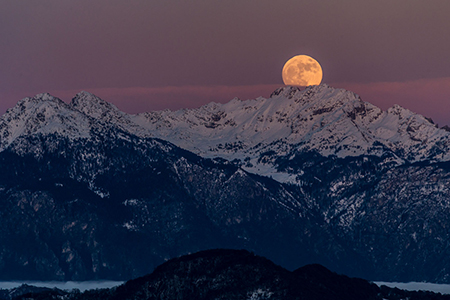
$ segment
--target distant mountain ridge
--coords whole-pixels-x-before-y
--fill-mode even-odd
[[[438,128],[427,119],[397,105],[385,111],[369,103],[363,101],[353,92],[333,88],[325,84],[301,89],[294,87],[280,87],[267,99],[261,97],[254,100],[242,101],[235,99],[225,104],[210,103],[198,109],[144,113],[135,117],[136,122],[150,130],[152,134],[205,157],[223,157],[229,160],[239,159],[242,167],[250,172],[273,177],[284,182],[297,182],[299,170],[280,170],[277,159],[288,160],[298,152],[315,151],[324,156],[334,155],[340,157],[367,155],[386,157],[386,161],[395,161],[396,165],[426,160],[445,161],[450,159],[449,133]]]
[[[333,155],[339,157],[370,155],[385,157],[387,162],[393,162],[397,165],[427,160],[434,161],[450,161],[450,132],[438,128],[429,119],[396,105],[386,111],[362,100],[354,93],[322,84],[301,90],[295,87],[283,87],[278,89],[267,99],[261,97],[253,100],[242,101],[236,98],[225,104],[211,103],[197,109],[169,110],[130,115],[119,110],[113,105],[87,92],[78,93],[69,105],[45,93],[21,100],[0,119],[0,150],[6,148],[17,136],[39,133],[56,133],[71,138],[88,136],[93,127],[99,128],[112,126],[134,135],[160,138],[207,158],[221,157],[237,163],[249,172],[272,177],[282,182],[297,182],[299,170],[281,170],[276,160],[289,160],[296,152],[315,151],[324,156]]]
[[[168,111],[145,113],[138,116],[148,119],[147,127],[156,132],[162,137],[189,150],[200,149],[212,156],[216,151],[220,155],[230,152],[239,152],[239,149],[223,149],[216,145],[235,140],[246,150],[282,143],[308,150],[317,150],[322,156],[335,155],[339,157],[366,155],[381,155],[383,151],[391,151],[398,154],[399,158],[412,162],[431,157],[437,159],[449,160],[449,156],[436,156],[432,149],[449,137],[448,133],[439,129],[427,119],[397,105],[384,112],[376,106],[363,101],[354,93],[341,89],[337,89],[322,84],[301,90],[295,87],[283,87],[278,89],[267,99],[261,97],[254,100],[241,101],[237,99],[225,104],[212,103],[195,109],[172,112]],[[193,139],[202,136],[212,144],[203,147],[200,141]],[[182,137],[179,128],[183,128],[184,135],[190,135],[191,139]],[[175,138],[186,141],[177,143]],[[373,144],[382,144],[384,149],[379,146]],[[421,145],[425,142],[432,145]]]

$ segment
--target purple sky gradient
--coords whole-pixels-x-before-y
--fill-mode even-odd
[[[120,109],[132,113],[169,108],[173,109],[197,107],[208,102],[225,102],[237,97],[244,99],[269,96],[276,87],[282,86],[281,71],[284,63],[294,55],[303,54],[310,55],[320,62],[324,71],[323,81],[332,86],[346,88],[359,94],[361,98],[385,109],[396,104],[430,117],[441,125],[450,124],[450,24],[448,18],[450,11],[450,0],[413,1],[409,0],[343,0],[339,1],[257,0],[223,0],[219,1],[203,0],[181,1],[175,0],[0,0],[0,114],[23,97],[48,92],[68,102],[78,91],[86,90],[116,104]]]

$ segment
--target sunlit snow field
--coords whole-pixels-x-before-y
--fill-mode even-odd
[[[438,284],[422,282],[410,282],[406,283],[390,282],[373,282],[379,286],[384,285],[390,287],[394,287],[405,290],[414,291],[420,291],[418,290],[427,291],[431,291],[437,293],[446,294],[450,294],[450,284]]]
[[[70,281],[66,282],[54,281],[46,281],[42,282],[38,281],[25,281],[21,282],[15,281],[0,281],[0,289],[10,289],[18,287],[23,284],[39,287],[56,288],[63,290],[69,290],[78,289],[82,291],[93,289],[109,288],[120,285],[124,282],[120,281],[88,281],[80,282]]]

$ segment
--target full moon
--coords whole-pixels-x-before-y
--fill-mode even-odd
[[[285,85],[299,86],[303,86],[318,85],[321,83],[323,74],[322,69],[320,65],[316,60],[309,56],[305,55],[299,55],[293,57],[286,62],[283,68],[282,73],[282,78]]]

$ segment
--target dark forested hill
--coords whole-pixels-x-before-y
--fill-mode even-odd
[[[237,299],[249,299],[253,300],[272,299],[276,300],[295,299],[322,300],[328,299],[339,300],[368,300],[433,299],[437,300],[450,299],[450,295],[444,295],[427,292],[410,292],[376,285],[365,280],[336,274],[317,264],[305,266],[292,272],[285,269],[264,258],[244,250],[229,250],[216,249],[201,252],[173,259],[157,267],[153,273],[127,282],[117,288],[87,291],[83,293],[76,292],[46,291],[39,293],[25,293],[14,299],[19,300],[57,299],[66,300],[151,300],[155,299],[166,300],[178,299],[182,300]]]

